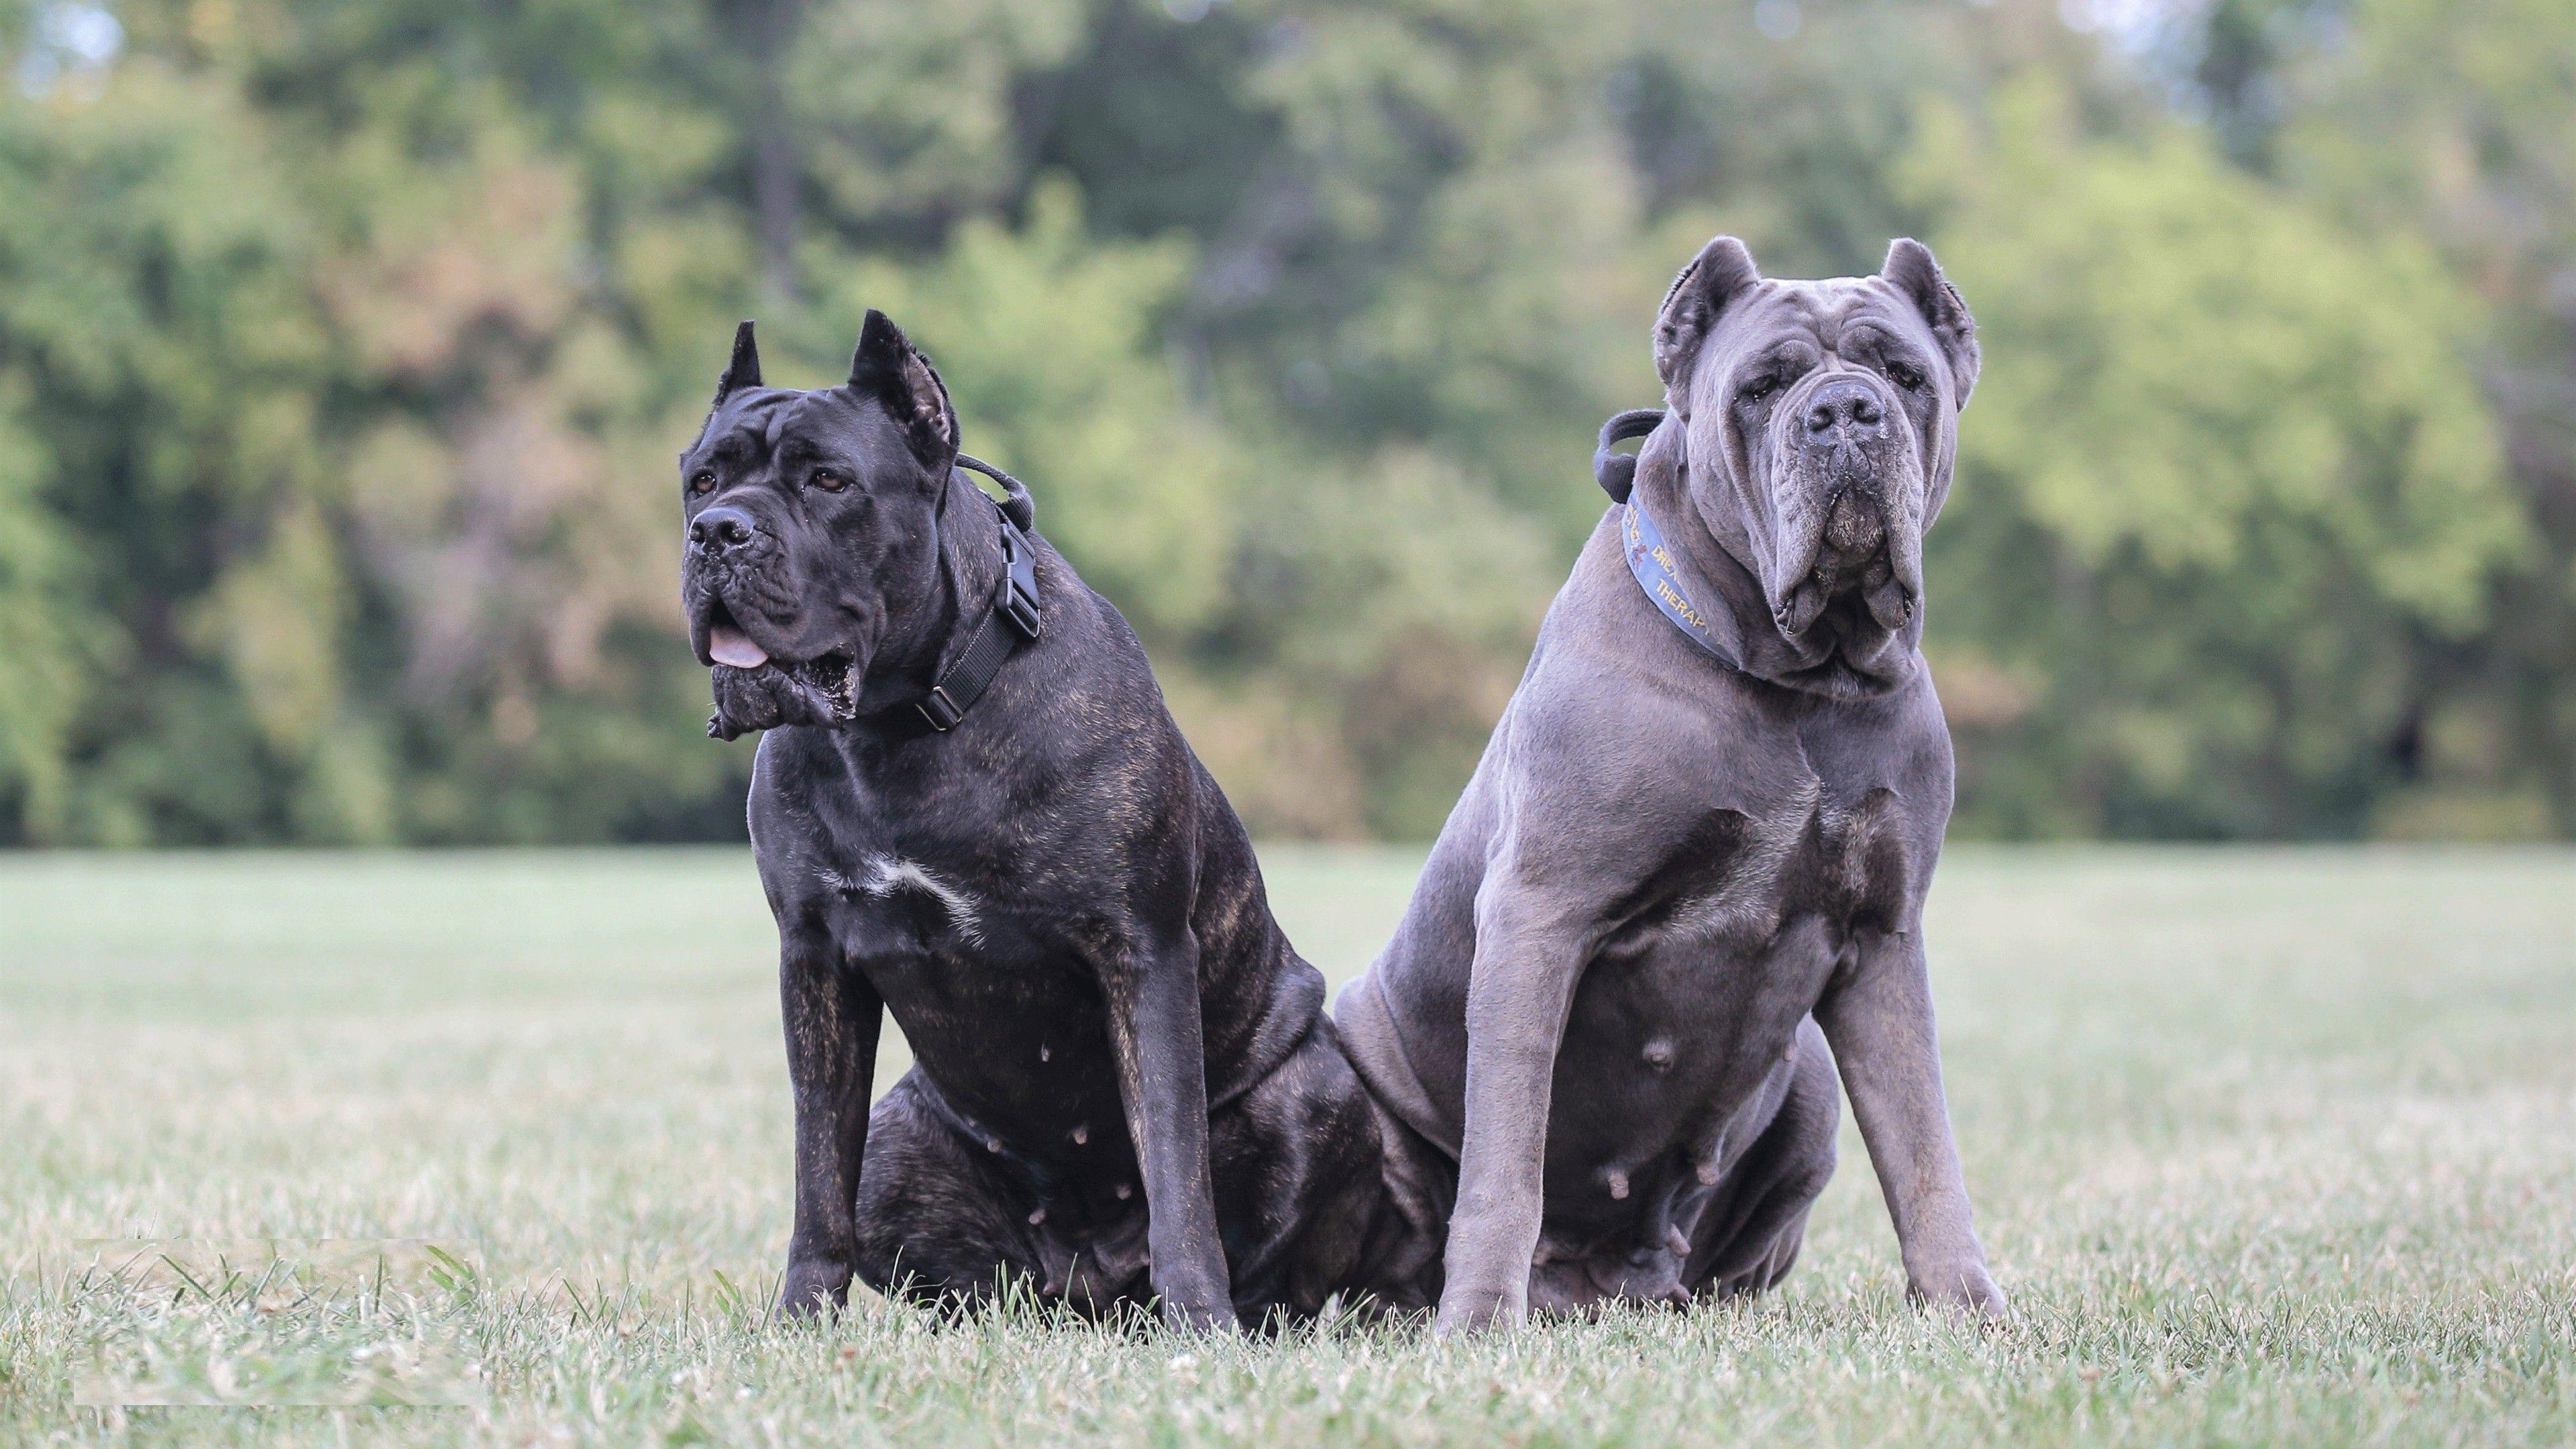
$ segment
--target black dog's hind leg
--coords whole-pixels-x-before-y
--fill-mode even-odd
[[[1104,970],[1111,1043],[1130,1135],[1136,1145],[1148,1204],[1151,1281],[1169,1325],[1205,1330],[1237,1326],[1224,1250],[1219,1235],[1210,1174],[1208,1106],[1196,944],[1185,926],[1170,941],[1143,943]]]
[[[857,1272],[861,1280],[881,1292],[951,1307],[972,1308],[997,1294],[1006,1282],[1018,1281],[1042,1294],[1051,1289],[1026,1224],[1037,1206],[1035,1196],[991,1148],[964,1135],[927,1100],[917,1067],[892,1087],[872,1112],[866,1161],[857,1192]]]
[[[1211,1162],[1236,1307],[1244,1323],[1261,1324],[1278,1316],[1309,1319],[1338,1291],[1354,1299],[1373,1285],[1363,1281],[1372,1249],[1392,1235],[1378,1119],[1326,1022],[1321,1022],[1285,1060],[1211,1119]]]
[[[869,1109],[882,1011],[879,995],[860,973],[841,964],[827,937],[791,927],[783,933],[781,972],[782,1011],[794,1108],[795,1176],[794,1223],[779,1307],[794,1317],[834,1309],[844,1301],[856,1259],[854,1207],[868,1135]]]

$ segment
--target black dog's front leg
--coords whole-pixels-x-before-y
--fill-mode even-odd
[[[1150,1273],[1168,1325],[1206,1331],[1235,1327],[1229,1273],[1216,1222],[1208,1152],[1208,1111],[1196,946],[1185,931],[1177,942],[1145,950],[1107,972],[1108,1017],[1129,1131],[1141,1165],[1149,1215]]]
[[[783,946],[781,969],[782,1012],[795,1117],[795,1217],[780,1307],[790,1317],[834,1310],[844,1302],[856,1260],[855,1199],[864,1151],[882,1010],[879,994],[858,970],[842,963],[827,940],[790,940]]]

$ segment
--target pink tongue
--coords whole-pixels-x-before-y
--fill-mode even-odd
[[[759,667],[768,661],[767,653],[738,629],[728,625],[718,625],[710,632],[709,654],[718,663],[739,669],[749,670]]]

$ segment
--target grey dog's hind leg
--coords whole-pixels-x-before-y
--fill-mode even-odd
[[[973,1306],[992,1296],[1007,1278],[1031,1288],[1044,1278],[1024,1225],[1036,1199],[999,1168],[983,1145],[969,1140],[927,1101],[911,1072],[874,1105],[857,1196],[857,1276],[876,1291],[958,1306]]]
[[[1801,1023],[1792,1082],[1776,1116],[1730,1173],[1699,1219],[1684,1283],[1695,1293],[1719,1297],[1759,1295],[1784,1279],[1800,1251],[1808,1213],[1834,1170],[1841,1099],[1834,1064],[1820,1028],[1810,1019]]]

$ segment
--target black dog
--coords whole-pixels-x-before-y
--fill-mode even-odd
[[[1010,1279],[1086,1313],[1158,1297],[1167,1321],[1201,1327],[1313,1312],[1354,1274],[1382,1192],[1374,1112],[1322,1012],[1323,983],[1274,923],[1245,830],[1169,718],[1141,647],[1120,615],[1033,533],[1024,489],[1000,506],[958,473],[958,423],[940,378],[891,322],[869,313],[847,385],[809,392],[761,387],[750,323],[744,323],[706,425],[681,459],[687,532],[682,593],[699,659],[712,667],[718,737],[765,729],[748,807],[758,866],[781,936],[781,992],[796,1119],[796,1202],[782,1308],[807,1313],[841,1302],[854,1272],[874,1287],[950,1302],[982,1298]],[[917,1059],[914,1068],[870,1111],[880,1006],[891,1008]]]

